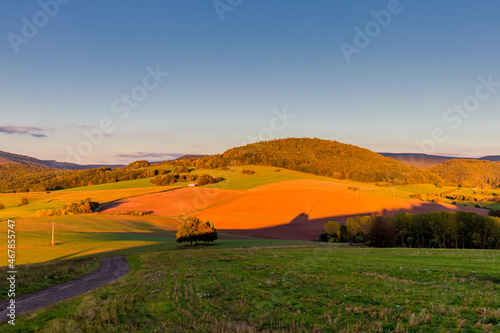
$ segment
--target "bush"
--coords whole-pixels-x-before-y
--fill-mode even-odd
[[[196,185],[201,186],[210,184],[219,182],[218,181],[218,180],[211,176],[207,174],[202,174],[204,175],[200,175],[196,180]]]
[[[411,194],[410,197],[414,199],[422,200],[422,196],[421,193],[414,193],[416,194]]]
[[[319,242],[329,242],[330,238],[331,238],[329,234],[327,233],[323,233],[319,236],[318,241]]]
[[[494,217],[499,217],[500,219],[500,210],[492,210],[490,211],[489,211],[488,215]]]
[[[29,204],[29,200],[26,198],[22,198],[19,206],[24,206]]]
[[[180,243],[185,242],[189,242],[192,246],[192,243],[204,242],[205,244],[209,242],[214,242],[218,237],[218,233],[212,222],[208,221],[200,221],[199,218],[193,216],[189,216],[178,226],[178,230],[176,234],[176,241]]]
[[[1,202],[0,205],[0,210],[3,210],[5,207]]]
[[[174,170],[174,174],[175,172],[180,173],[189,173],[189,169],[185,166],[180,166],[182,167],[176,167]]]
[[[244,174],[248,174],[251,175],[255,174],[255,171],[249,170],[242,170],[243,175]]]

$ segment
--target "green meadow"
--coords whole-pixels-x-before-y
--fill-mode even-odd
[[[499,251],[414,249],[377,249],[323,246],[300,248],[229,248],[175,249],[131,256],[128,260],[133,270],[125,277],[99,289],[34,313],[21,315],[15,327],[3,326],[4,331],[94,332],[98,331],[115,332],[135,331],[154,332],[221,332],[225,331],[238,332],[424,332],[494,332],[500,330],[500,255]]]

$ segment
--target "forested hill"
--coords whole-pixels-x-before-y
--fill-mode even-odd
[[[67,173],[68,171],[59,170],[46,167],[28,164],[16,163],[0,163],[0,192],[9,191],[27,192],[28,190],[42,186],[40,184]]]
[[[439,181],[438,177],[424,170],[419,169],[380,155],[369,150],[355,146],[328,140],[304,138],[288,138],[261,142],[231,149],[220,155],[208,156],[197,161],[197,167],[212,168],[233,165],[257,164],[284,168],[341,179],[348,179],[365,182],[388,182],[396,184],[431,183]]]
[[[432,172],[441,177],[447,185],[464,187],[495,188],[500,186],[500,162],[495,162],[480,160],[452,160],[428,169],[428,171]]]
[[[109,183],[153,177],[168,171],[149,168],[150,164],[146,161],[138,161],[128,165],[126,168],[112,169],[108,167],[82,170],[63,170],[18,163],[10,163],[0,164],[0,192],[34,192],[48,191]]]
[[[70,163],[63,162],[59,162],[52,160],[41,160],[28,156],[10,153],[4,151],[0,151],[0,165],[10,163],[18,163],[22,164],[35,166],[40,167],[47,167],[55,169],[72,170],[77,170],[90,169],[102,167],[109,167],[114,168],[123,167],[123,165],[82,165]]]

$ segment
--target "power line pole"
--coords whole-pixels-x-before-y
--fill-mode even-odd
[[[54,236],[55,222],[52,222],[52,241],[51,245],[53,246],[55,245],[54,242]]]

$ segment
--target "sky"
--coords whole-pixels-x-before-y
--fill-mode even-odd
[[[126,163],[141,159],[163,160],[183,154],[212,154],[257,141],[289,137],[315,137],[348,143],[379,152],[400,152],[477,157],[487,155],[500,155],[500,42],[500,2],[447,0],[437,2],[404,0],[374,1],[285,0],[147,1],[112,0],[102,1],[62,0],[0,1],[0,150],[47,159],[80,163]]]

